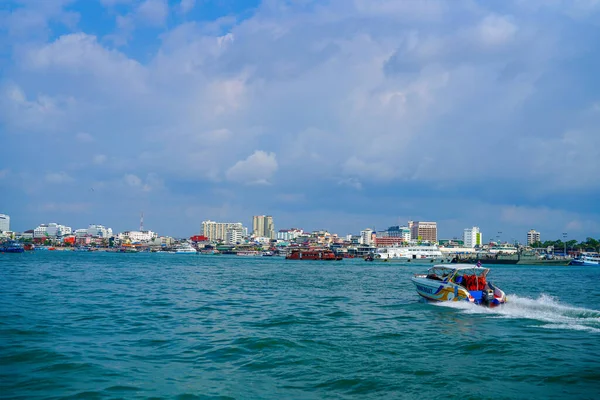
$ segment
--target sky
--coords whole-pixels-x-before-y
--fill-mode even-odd
[[[527,229],[540,230],[543,240],[600,237],[600,5],[598,0],[415,1],[409,0],[0,0],[0,213],[10,214],[12,230],[23,231],[51,221],[78,228],[98,223],[118,231],[139,229],[140,212],[144,212],[144,227],[164,235],[181,237],[199,233],[202,220],[251,223],[253,215],[273,215],[276,230],[294,227],[310,230],[324,229],[343,235],[367,228],[379,230],[411,220],[438,221],[438,238],[460,237],[465,227],[480,226],[485,239],[525,241]]]

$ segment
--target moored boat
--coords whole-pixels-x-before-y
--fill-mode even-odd
[[[424,264],[447,263],[451,263],[454,258],[452,255],[444,255],[436,245],[419,245],[417,246],[395,246],[378,248],[375,253],[371,253],[365,257],[365,261],[379,261],[386,262],[409,263]]]
[[[7,242],[0,244],[0,253],[23,253],[25,250],[22,244],[19,243],[14,241],[7,241]]]
[[[437,265],[429,269],[428,274],[416,274],[411,279],[416,288],[418,294],[425,299],[435,301],[467,301],[475,304],[493,307],[502,304],[506,302],[506,296],[504,292],[486,279],[490,269],[464,264],[456,264],[451,266],[447,265]]]
[[[592,252],[583,252],[576,258],[571,261],[572,266],[573,265],[577,265],[596,266],[600,265],[600,253]]]
[[[343,257],[335,254],[332,250],[324,249],[293,249],[287,256],[286,254],[286,259],[291,260],[304,260],[327,261],[338,261],[343,259]]]
[[[174,253],[179,254],[197,254],[197,251],[190,243],[186,242],[175,248]]]
[[[236,255],[239,256],[252,257],[256,256],[260,256],[262,254],[258,251],[252,250],[244,250],[240,251],[237,251]]]

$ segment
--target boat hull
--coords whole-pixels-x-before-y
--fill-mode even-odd
[[[431,280],[424,277],[413,277],[411,279],[416,288],[418,294],[425,299],[433,301],[469,301],[470,295],[466,289],[450,282],[444,282]]]

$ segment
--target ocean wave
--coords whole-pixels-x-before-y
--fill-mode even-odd
[[[482,307],[466,302],[450,302],[436,303],[436,305],[458,309],[465,313],[474,314],[481,314],[499,318],[507,318],[535,320],[547,324],[535,326],[548,329],[558,329],[579,330],[600,333],[600,310],[577,307],[561,303],[558,299],[546,294],[542,294],[537,298],[522,297],[517,295],[512,294],[507,296],[507,303],[498,307],[492,308]]]

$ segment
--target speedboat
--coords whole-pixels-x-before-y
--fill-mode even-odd
[[[416,274],[411,279],[415,285],[418,294],[427,300],[440,301],[467,301],[475,304],[493,307],[506,303],[506,296],[504,292],[487,280],[487,275],[491,269],[467,264],[455,264],[453,265],[437,265],[429,269],[427,274]]]

